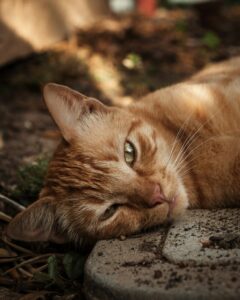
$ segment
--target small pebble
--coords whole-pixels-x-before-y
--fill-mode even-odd
[[[209,240],[204,239],[200,240],[200,242],[202,245],[202,247],[208,247],[212,244],[210,240]]]
[[[126,240],[126,236],[122,235],[118,238],[122,241]]]

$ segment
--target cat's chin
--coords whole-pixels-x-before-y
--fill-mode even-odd
[[[183,197],[184,198],[176,197],[174,203],[167,203],[169,204],[164,203],[164,205],[158,205],[155,207],[157,216],[154,223],[154,218],[153,218],[152,222],[145,227],[138,231],[133,234],[145,233],[151,231],[155,231],[162,227],[171,225],[174,221],[178,220],[186,211],[188,207],[188,202],[187,198]],[[161,212],[160,214],[158,213]]]
[[[130,233],[130,235],[138,233],[141,233],[150,231],[153,229],[159,228],[168,225],[172,224],[175,220],[179,219],[186,211],[189,205],[189,203],[187,195],[184,190],[185,189],[180,189],[181,193],[180,191],[177,197],[176,195],[174,202],[165,202],[161,204],[159,204],[149,210],[149,212],[150,212],[148,221],[146,222],[144,226],[134,232]]]
[[[189,205],[189,204],[188,200],[186,196],[177,196],[174,201],[174,202],[169,204],[168,221],[172,221],[171,222],[179,218],[184,214],[187,209]]]

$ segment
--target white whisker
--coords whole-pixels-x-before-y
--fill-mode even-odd
[[[192,160],[188,161],[187,160],[188,158],[188,157],[192,155],[192,153],[198,149],[200,147],[206,143],[214,137],[210,137],[203,142],[198,145],[192,149],[191,150],[191,151],[187,153],[187,154],[184,158],[178,165],[179,166],[176,166],[177,169],[180,173],[181,167],[184,164],[184,160],[186,161],[187,161],[187,163],[189,164],[191,161]],[[196,157],[193,159],[198,159],[200,156]],[[179,168],[180,166],[180,170]]]
[[[190,118],[192,117],[193,113],[184,121],[184,122],[182,126],[180,127],[176,136],[174,140],[174,142],[170,153],[169,158],[166,164],[166,167],[164,168],[167,168],[168,164],[171,159],[174,152],[175,148],[177,144],[178,138],[180,138],[182,136],[183,132],[183,130],[186,124],[189,123]]]
[[[183,159],[183,153],[187,151],[191,146],[197,138],[197,133],[209,122],[214,118],[216,117],[216,115],[221,111],[219,110],[218,110],[213,114],[200,126],[198,128],[193,135],[186,139],[181,148],[176,158],[173,163],[177,169],[182,163]],[[197,148],[195,148],[188,153],[187,157],[195,150],[201,145],[201,144],[197,146]],[[222,107],[226,106],[226,102],[225,105]],[[204,142],[205,143],[208,139]],[[186,157],[184,157],[185,158],[186,160]]]

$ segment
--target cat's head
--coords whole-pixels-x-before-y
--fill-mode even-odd
[[[94,99],[88,98],[77,92],[66,87],[55,84],[48,84],[44,90],[44,99],[51,115],[61,131],[63,139],[50,163],[45,186],[36,202],[15,217],[8,227],[7,232],[10,237],[26,241],[51,240],[58,242],[69,240],[77,242],[83,238],[99,239],[127,235],[165,222],[176,217],[187,208],[187,196],[180,178],[172,162],[168,162],[171,148],[166,136],[144,119],[143,115],[128,109],[108,107]]]

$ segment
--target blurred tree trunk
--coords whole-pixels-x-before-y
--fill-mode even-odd
[[[36,0],[0,0],[0,65],[26,55],[34,51],[45,49],[56,42],[61,40],[69,36],[73,30],[80,27],[87,26],[105,16],[110,15],[110,9],[107,0]]]

